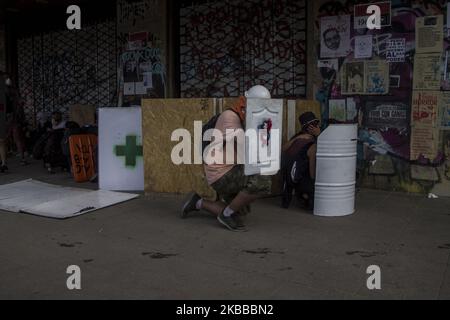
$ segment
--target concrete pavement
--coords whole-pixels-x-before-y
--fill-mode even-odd
[[[294,206],[288,210],[280,209],[278,198],[258,201],[247,219],[249,232],[234,233],[222,228],[214,218],[205,213],[194,214],[186,220],[178,218],[182,197],[171,195],[151,195],[75,218],[61,221],[21,214],[0,211],[0,299],[262,299],[450,299],[450,199],[428,199],[422,196],[362,189],[357,195],[357,212],[352,216],[340,218],[318,218]],[[12,162],[10,174],[0,176],[0,184],[31,178],[56,184],[92,188],[96,188],[95,184],[75,184],[67,173],[49,175],[37,160],[31,166],[21,167]],[[81,291],[69,291],[66,286],[66,267],[77,264],[81,269]],[[366,286],[368,275],[365,270],[371,265],[378,265],[381,269],[381,290],[369,291]]]

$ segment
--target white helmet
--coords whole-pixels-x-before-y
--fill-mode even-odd
[[[247,91],[245,93],[245,97],[248,98],[261,98],[270,99],[271,97],[271,95],[268,89],[261,85],[256,85],[252,87]]]

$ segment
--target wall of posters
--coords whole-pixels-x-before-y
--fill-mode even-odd
[[[404,38],[399,38],[397,39],[392,39],[388,40],[387,44],[386,53],[386,61],[387,61],[391,63],[399,62],[403,62],[405,61],[406,39]]]
[[[371,35],[365,35],[363,36],[356,36],[355,39],[355,44],[354,55],[356,59],[372,58],[373,48],[373,36]]]
[[[373,61],[366,61],[365,66],[366,70],[365,71],[366,78],[365,85],[366,86],[365,90],[366,94],[387,94],[389,90],[389,65],[385,61],[379,60],[375,60]]]
[[[350,15],[345,15],[343,16],[335,16],[325,17],[321,18],[321,29],[320,33],[321,37],[320,54],[321,58],[331,58],[344,57],[348,55],[351,51],[350,38]]]
[[[413,87],[414,90],[439,90],[441,86],[441,53],[431,53],[427,54],[415,54],[414,64]]]
[[[416,53],[432,53],[441,52],[443,49],[443,33],[444,23],[443,15],[439,15],[435,16],[431,16],[419,17],[416,20]]]

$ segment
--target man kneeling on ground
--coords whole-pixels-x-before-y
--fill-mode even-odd
[[[237,130],[244,135],[245,123],[246,98],[265,98],[270,99],[270,93],[265,87],[258,85],[248,90],[245,94],[245,97],[240,97],[237,103],[230,109],[226,110],[218,117],[215,128],[221,131],[224,137],[224,141],[232,139],[235,150],[235,160],[234,164],[227,164],[225,160],[226,151],[225,144],[222,149],[222,154],[218,156],[224,159],[223,164],[204,164],[205,173],[208,183],[218,194],[218,201],[210,201],[203,199],[196,193],[190,194],[182,209],[182,217],[185,218],[189,212],[194,211],[205,210],[215,215],[220,223],[232,231],[245,231],[245,227],[241,217],[246,215],[250,209],[249,204],[262,196],[270,194],[271,190],[271,176],[256,175],[244,176],[244,164],[238,164],[237,160],[242,154],[237,151],[245,150],[245,146],[235,141],[236,134],[230,137],[226,136],[226,130]],[[239,138],[236,141],[246,141]]]

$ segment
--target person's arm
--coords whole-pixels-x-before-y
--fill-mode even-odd
[[[314,144],[308,149],[307,154],[309,161],[309,171],[311,179],[315,180],[316,174],[316,160],[317,146],[318,145]]]

